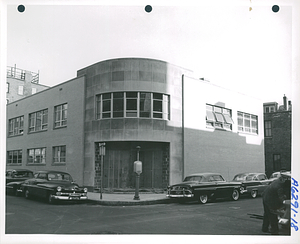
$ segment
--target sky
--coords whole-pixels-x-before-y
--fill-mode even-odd
[[[153,10],[149,13],[145,11],[146,4],[120,5],[45,5],[33,4],[25,5],[25,11],[21,13],[17,10],[18,4],[7,5],[7,66],[16,66],[21,69],[40,73],[40,83],[45,85],[52,86],[76,77],[77,70],[107,59],[126,57],[137,57],[159,59],[194,71],[196,77],[202,77],[217,85],[259,98],[264,102],[270,102],[277,101],[281,106],[283,94],[292,100],[292,7],[287,5],[280,5],[280,10],[276,13],[272,11],[273,1],[268,1],[262,5],[255,5],[248,1],[240,1],[240,5],[177,5],[151,4]]]

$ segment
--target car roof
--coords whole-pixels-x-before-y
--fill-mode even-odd
[[[204,176],[205,177],[215,175],[222,175],[218,173],[212,173],[206,172],[204,173],[196,173],[187,175],[186,177],[193,176]]]
[[[42,170],[34,172],[37,173],[58,173],[69,174],[69,173],[61,171],[49,170]]]
[[[12,171],[12,172],[16,171],[14,172],[33,172],[33,171],[26,169],[7,169],[6,172]]]
[[[240,173],[235,175],[235,176],[242,175],[255,175],[264,174],[265,176],[265,173],[256,173],[249,172],[245,173]]]

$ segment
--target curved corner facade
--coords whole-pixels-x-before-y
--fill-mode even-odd
[[[191,71],[159,60],[139,58],[119,58],[100,62],[79,70],[75,78],[11,103],[7,104],[7,156],[6,165],[7,169],[24,168],[36,171],[49,169],[69,172],[77,183],[91,189],[104,189],[134,188],[136,180],[134,161],[142,161],[142,169],[139,184],[141,188],[152,189],[165,189],[167,185],[181,182],[186,175],[199,172],[214,172],[222,174],[226,180],[231,180],[235,174],[243,172],[264,172],[263,103],[259,100],[215,85],[202,79],[194,78]]]
[[[85,149],[84,162],[84,185],[100,187],[101,178],[101,160],[103,160],[103,187],[114,188],[120,188],[135,187],[135,174],[133,170],[133,165],[137,158],[142,162],[142,173],[140,177],[140,186],[147,188],[165,188],[170,182],[179,182],[182,178],[183,159],[182,148],[182,75],[190,73],[188,70],[157,60],[137,58],[123,58],[100,62],[78,71],[77,76],[85,75],[86,81],[85,124],[84,145]],[[105,156],[102,146],[105,142]]]

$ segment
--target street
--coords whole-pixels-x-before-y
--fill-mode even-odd
[[[35,199],[28,200],[22,197],[18,197],[6,195],[6,218],[5,233],[8,234],[173,234],[216,235],[269,235],[261,232],[263,210],[261,196],[255,199],[243,198],[237,201],[221,200],[214,202],[210,202],[204,205],[195,202],[187,203],[178,203],[136,206],[104,206],[91,203],[60,203],[52,205],[48,204],[41,200]],[[281,231],[280,235],[287,235],[287,232]]]

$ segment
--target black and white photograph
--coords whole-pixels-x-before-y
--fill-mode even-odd
[[[233,243],[299,243],[299,161],[298,142],[299,136],[300,4],[297,0],[161,1],[24,0],[1,0],[1,50],[1,171],[5,178],[1,182],[1,243],[184,243],[188,242]]]

